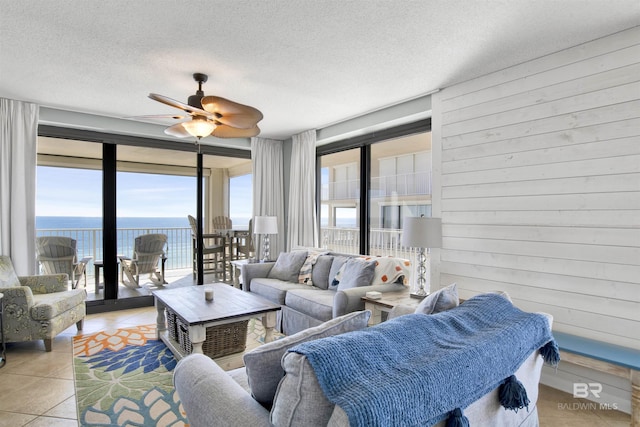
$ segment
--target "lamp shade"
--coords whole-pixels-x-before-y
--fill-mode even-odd
[[[406,247],[421,248],[440,248],[442,245],[442,233],[441,218],[423,217],[405,217],[402,236],[402,246]]]
[[[253,232],[256,234],[278,234],[277,217],[275,216],[255,216],[253,224]]]

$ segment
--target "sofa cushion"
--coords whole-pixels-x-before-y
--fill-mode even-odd
[[[298,283],[298,278],[301,268],[307,257],[307,251],[295,251],[293,252],[281,252],[278,257],[274,265],[268,274],[268,278],[278,279],[289,282]]]
[[[309,289],[309,285],[300,284],[293,282],[283,281],[278,279],[266,278],[253,278],[251,282],[251,292],[261,296],[271,301],[282,305],[285,304],[285,298],[287,291],[294,289]]]
[[[326,321],[332,319],[333,303],[336,291],[322,290],[315,288],[310,289],[296,289],[288,291],[285,298],[285,305],[290,308],[322,321]]]
[[[335,255],[330,270],[328,278],[328,289],[333,290],[337,290],[338,285],[337,281],[334,285],[334,280],[336,276],[339,272],[342,267],[350,258],[350,257],[339,255]]]
[[[336,276],[334,280],[338,282],[337,290],[341,290],[363,286],[370,286],[375,274],[376,262],[358,258],[351,258],[345,263]]]
[[[86,293],[84,289],[76,289],[67,291],[44,294],[33,294],[34,305],[31,308],[31,317],[35,320],[49,320],[83,303],[86,298]]]
[[[456,282],[452,284],[433,293],[426,297],[418,306],[415,311],[415,313],[429,314],[433,314],[451,309],[457,307],[459,304]]]
[[[335,318],[320,325],[260,346],[246,353],[243,358],[245,363],[248,381],[253,397],[263,405],[270,407],[274,398],[278,384],[284,375],[284,371],[281,365],[281,359],[288,349],[303,342],[365,328],[371,315],[370,311],[359,311]]]
[[[313,266],[312,271],[312,282],[314,286],[324,290],[328,289],[329,283],[329,275],[333,261],[334,257],[329,255],[320,255]]]

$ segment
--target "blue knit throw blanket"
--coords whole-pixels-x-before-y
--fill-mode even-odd
[[[559,359],[547,320],[542,314],[524,313],[498,294],[483,294],[470,299],[455,309],[433,315],[413,314],[402,316],[363,330],[299,344],[290,350],[305,355],[310,363],[328,400],[340,406],[347,413],[351,426],[430,426],[456,413],[501,384],[512,375],[533,351],[549,343],[553,354],[544,359],[556,363]]]

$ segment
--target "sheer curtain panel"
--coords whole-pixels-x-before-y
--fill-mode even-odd
[[[291,171],[290,178],[288,216],[288,247],[292,248],[296,246],[318,247],[318,236],[316,216],[316,158],[315,154],[316,136],[316,130],[309,130],[292,137]]]
[[[39,107],[35,104],[0,98],[0,254],[11,257],[17,275],[30,275],[36,273],[35,245],[35,208],[37,131]]]
[[[252,172],[254,181],[253,186],[253,217],[260,216],[277,216],[278,230],[284,230],[283,154],[283,141],[254,137],[251,141]],[[270,252],[271,258],[275,259],[281,251],[285,251],[285,243],[282,231],[275,236],[270,236]],[[259,260],[262,256],[262,242],[263,236],[256,236],[256,255]]]

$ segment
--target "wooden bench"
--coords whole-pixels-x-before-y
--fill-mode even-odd
[[[632,426],[640,426],[640,351],[633,349],[554,331],[553,335],[560,349],[561,360],[567,362],[627,379],[631,382],[631,392]]]

